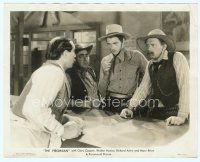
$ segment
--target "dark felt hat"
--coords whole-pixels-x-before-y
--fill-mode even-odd
[[[89,53],[90,53],[93,47],[93,45],[86,45],[80,44],[76,44],[75,47],[75,52],[76,54],[81,51],[83,50],[87,50],[88,52]]]
[[[162,30],[158,29],[153,29],[155,30],[150,31],[147,36],[143,37],[136,38],[138,39],[136,40],[138,47],[144,52],[146,52],[147,51],[146,44],[147,39],[151,38],[155,38],[159,39],[163,41],[167,44],[167,50],[170,51],[174,51],[176,47],[175,48],[175,44],[173,40],[165,34]]]

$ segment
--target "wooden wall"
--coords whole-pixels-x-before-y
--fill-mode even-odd
[[[15,94],[19,94],[20,89],[17,88],[24,86],[19,84],[23,83],[21,74],[23,73],[23,69],[20,65],[20,58],[19,59],[20,53],[22,43],[20,43],[22,38],[23,31],[30,31],[36,28],[42,28],[45,30],[49,28],[53,29],[57,27],[62,27],[64,28],[70,26],[77,25],[75,26],[85,25],[89,23],[97,23],[99,26],[99,35],[101,36],[105,35],[105,30],[107,25],[113,23],[122,24],[124,32],[130,33],[134,38],[126,42],[126,46],[132,49],[137,49],[136,43],[135,41],[137,37],[146,35],[150,30],[157,28],[162,28],[162,21],[161,12],[75,12],[71,14],[64,12],[59,12],[60,21],[58,25],[52,25],[53,21],[52,16],[48,15],[44,26],[43,18],[45,13],[43,12],[37,12],[30,14],[26,16],[28,14],[21,12],[11,12],[11,33],[18,31],[17,39],[16,44],[18,48],[15,50],[17,58],[14,58],[18,65],[16,65],[14,75],[15,73],[15,89]],[[100,64],[100,60],[109,53],[105,40],[104,42],[100,42],[100,47],[98,53],[99,53],[98,60],[97,64]],[[24,16],[25,22],[19,21],[19,19],[23,19]],[[100,71],[97,68],[101,65],[97,65],[95,71]],[[187,50],[186,53],[190,53]],[[31,64],[31,61],[28,62]]]

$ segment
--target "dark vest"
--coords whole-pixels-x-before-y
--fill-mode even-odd
[[[157,72],[155,72],[155,68],[153,64],[150,64],[149,69],[150,78],[152,85],[153,94],[152,98],[157,99],[159,99],[163,104],[166,107],[174,106],[174,105],[178,104],[179,100],[179,90],[176,79],[176,73],[173,64],[173,59],[174,53],[170,53],[169,51],[168,56],[168,60],[163,60],[161,64],[160,63],[160,67]]]
[[[85,100],[85,97],[88,96],[88,92],[84,84],[79,76],[76,68],[74,67],[72,68],[67,70],[66,73],[67,74],[70,76],[71,80],[71,99],[76,99],[74,100],[78,99]],[[88,68],[88,71],[94,80],[94,81],[98,81],[97,80],[94,70],[92,68]]]

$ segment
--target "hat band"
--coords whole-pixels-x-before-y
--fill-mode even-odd
[[[111,32],[113,33],[108,33],[107,36],[115,34],[123,34],[119,32]]]

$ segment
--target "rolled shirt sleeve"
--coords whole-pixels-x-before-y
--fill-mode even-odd
[[[139,87],[136,90],[133,96],[130,101],[129,108],[130,109],[132,109],[138,106],[140,103],[141,102],[148,96],[151,90],[151,83],[149,73],[148,66],[149,68],[150,61],[146,67],[145,73],[141,83]]]
[[[185,57],[182,53],[178,52],[176,52],[174,56],[173,63],[176,72],[177,84],[180,92],[179,101],[179,108],[178,115],[179,117],[188,118],[189,112],[189,67],[187,61]]]
[[[57,95],[62,86],[64,81],[64,76],[65,78],[63,71],[58,67],[51,65],[47,65],[43,67],[42,67],[35,72],[32,76],[32,85],[29,93],[26,98],[23,108],[23,112],[27,119],[31,122],[35,124],[39,128],[45,131],[56,134],[60,137],[62,135],[64,131],[64,127],[56,120],[54,115],[53,115],[50,107]]]
[[[141,73],[142,71],[144,75],[148,62],[144,55],[140,52],[138,51],[140,57],[139,62],[140,60],[140,67]]]

